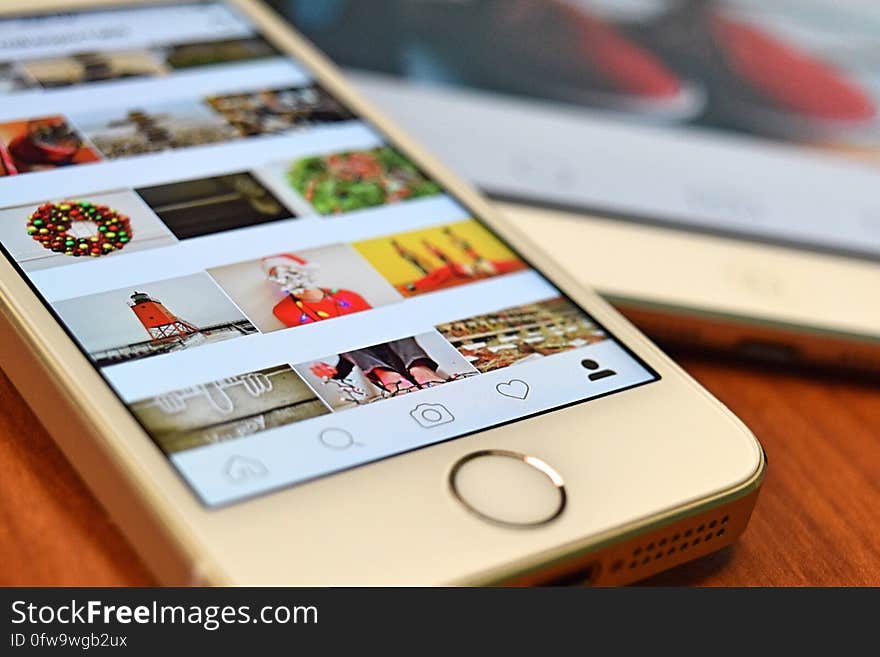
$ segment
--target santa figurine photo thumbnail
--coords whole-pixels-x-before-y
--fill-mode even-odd
[[[262,267],[268,281],[275,284],[286,293],[285,297],[274,306],[273,315],[288,328],[371,309],[373,307],[359,294],[348,289],[321,287],[317,284],[319,267],[292,253],[277,254],[262,259]]]

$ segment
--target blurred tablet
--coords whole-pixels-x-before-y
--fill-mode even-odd
[[[874,0],[416,0],[275,0],[271,3],[352,74],[362,90],[448,163],[500,201],[511,219],[582,278],[595,285],[657,337],[741,350],[771,358],[814,361],[859,368],[880,369],[880,5]]]

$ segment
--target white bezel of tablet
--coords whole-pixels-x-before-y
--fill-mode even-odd
[[[880,241],[880,202],[873,191],[880,176],[868,167],[799,147],[776,145],[756,148],[748,141],[688,132],[686,140],[657,126],[635,126],[591,115],[587,122],[577,112],[530,100],[518,100],[484,92],[416,85],[385,75],[353,71],[352,79],[361,91],[452,168],[471,177],[491,193],[500,192],[500,208],[521,229],[580,280],[591,285],[612,300],[669,313],[732,319],[745,331],[766,327],[809,337],[849,341],[880,353],[880,304],[871,301],[880,287],[880,260],[838,254],[830,243],[827,251],[736,236],[760,231],[761,214],[773,215],[775,220],[797,221],[798,209],[820,207],[832,223],[844,212],[860,221],[867,241],[859,243],[857,226],[846,237],[849,249],[871,251]],[[570,198],[593,198],[592,206],[610,210],[580,210],[580,201],[565,202],[565,188],[586,187],[588,192],[571,191]],[[675,207],[685,219],[664,221],[657,217],[657,207]],[[717,217],[701,222],[706,230],[687,228],[688,216],[698,224],[700,212]],[[691,156],[707,163],[696,170],[681,163]],[[538,197],[531,191],[544,186],[555,193]],[[510,187],[518,175],[523,188],[512,194]],[[625,209],[613,204],[628,195]],[[725,225],[725,234],[718,234],[715,224]],[[467,139],[461,138],[463,124],[468,126]],[[796,158],[798,168],[786,173]]]

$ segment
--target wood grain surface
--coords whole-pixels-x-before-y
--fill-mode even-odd
[[[643,583],[655,585],[754,586],[803,585],[831,586],[880,585],[880,384],[824,373],[806,373],[672,352],[682,365],[743,419],[760,438],[768,456],[769,472],[749,528],[735,546],[659,575]],[[151,585],[153,579],[6,377],[0,374],[0,556],[0,585]]]

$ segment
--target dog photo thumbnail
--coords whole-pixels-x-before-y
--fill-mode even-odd
[[[287,364],[176,390],[132,403],[129,407],[160,448],[167,454],[247,436],[329,413],[329,409]]]

